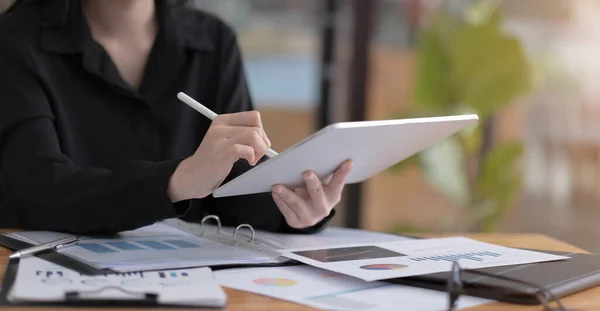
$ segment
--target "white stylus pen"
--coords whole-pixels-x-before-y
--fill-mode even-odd
[[[213,120],[217,115],[216,113],[209,109],[192,98],[183,92],[179,92],[177,95],[178,99],[180,100],[192,108],[205,116],[211,120]],[[272,158],[279,154],[270,148],[266,151],[266,155]]]

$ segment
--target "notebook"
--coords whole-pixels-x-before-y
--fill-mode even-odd
[[[498,267],[486,268],[477,270],[504,276],[514,280],[524,281],[543,287],[559,299],[587,289],[600,285],[600,256],[587,254],[546,251],[537,251],[571,258],[566,260],[504,267]],[[465,295],[501,301],[511,303],[532,305],[539,304],[536,295],[537,289],[527,286],[488,277],[476,276],[465,272],[463,282]],[[447,291],[448,272],[387,280],[388,282],[441,291]]]

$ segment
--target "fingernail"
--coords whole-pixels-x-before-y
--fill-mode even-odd
[[[305,173],[305,178],[309,180],[313,180],[315,177],[315,176],[312,172],[309,172]]]
[[[273,189],[275,193],[279,194],[282,193],[282,188],[279,186],[275,186],[277,187],[273,187],[275,188]]]
[[[353,165],[353,161],[349,161],[347,164],[347,167],[349,170],[352,169]]]

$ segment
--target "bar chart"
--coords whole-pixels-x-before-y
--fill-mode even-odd
[[[494,258],[501,257],[503,254],[492,252],[484,251],[482,252],[473,252],[456,254],[442,255],[419,257],[410,258],[410,260],[417,262],[430,261],[447,261],[451,262],[456,261],[463,259],[478,262],[483,262],[485,259],[490,257]]]
[[[159,251],[171,251],[179,249],[186,249],[201,248],[201,246],[195,243],[181,239],[170,239],[168,240],[133,240],[129,241],[93,242],[83,242],[77,245],[79,247],[97,254],[105,254],[123,252],[127,252],[147,250],[149,249]]]

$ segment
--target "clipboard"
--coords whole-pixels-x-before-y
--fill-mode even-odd
[[[20,261],[20,259],[11,259],[5,271],[4,278],[0,286],[0,307],[31,306],[48,307],[52,306],[83,307],[100,307],[111,308],[115,307],[126,308],[138,308],[142,307],[149,308],[186,308],[184,309],[196,308],[195,306],[160,303],[158,294],[149,292],[145,293],[136,293],[128,291],[118,287],[106,287],[99,290],[85,291],[87,290],[65,292],[65,297],[63,301],[43,302],[11,302],[7,297],[16,279]],[[116,289],[122,292],[130,295],[140,297],[137,299],[130,298],[124,299],[105,299],[85,298],[86,295],[97,293],[109,289]],[[219,307],[201,306],[202,309],[222,309]]]

